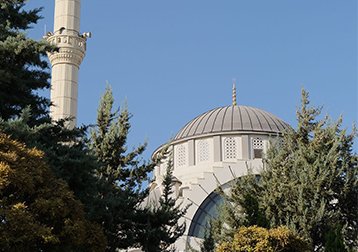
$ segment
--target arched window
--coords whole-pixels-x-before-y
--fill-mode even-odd
[[[262,154],[264,147],[263,139],[259,137],[255,137],[257,138],[253,138],[252,141],[253,150],[254,158],[262,158]]]
[[[237,144],[235,138],[231,137],[226,137],[224,141],[224,159],[235,159],[237,156]]]
[[[207,140],[200,140],[198,144],[198,162],[204,162],[209,161],[210,156],[209,155],[209,144]]]
[[[182,166],[186,165],[186,149],[184,145],[180,145],[177,150],[177,156],[178,166]]]
[[[210,219],[214,218],[214,220],[217,216],[220,204],[224,203],[224,199],[218,194],[214,192],[212,192],[203,202],[199,207],[194,216],[191,222],[188,235],[204,239],[205,229],[209,228],[208,224],[210,220]]]

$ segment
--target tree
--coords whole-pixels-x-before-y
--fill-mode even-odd
[[[50,87],[48,80],[50,76],[48,69],[48,64],[44,57],[46,53],[54,50],[54,47],[43,41],[37,41],[27,37],[25,32],[42,17],[38,16],[41,8],[27,11],[23,9],[26,0],[1,0],[0,3],[0,81],[0,117],[5,120],[19,116],[22,110],[27,106],[31,106],[32,112],[31,124],[33,119],[47,115],[50,102],[47,98],[42,97],[37,94],[38,90],[46,89]]]
[[[107,86],[106,91],[101,97],[99,107],[97,113],[97,126],[91,130],[91,136],[89,144],[89,152],[96,157],[100,165],[96,171],[96,175],[100,180],[99,198],[96,211],[98,220],[102,225],[108,240],[108,251],[114,251],[118,248],[126,248],[137,244],[137,227],[134,221],[137,217],[137,208],[147,195],[146,191],[140,189],[142,181],[147,180],[147,173],[153,170],[154,164],[149,164],[141,163],[139,158],[145,149],[146,143],[131,151],[127,151],[127,136],[129,132],[130,126],[129,120],[131,116],[126,106],[120,111],[111,112],[114,101],[111,88]]]
[[[209,226],[205,229],[203,242],[202,243],[200,246],[200,252],[214,252],[215,250],[216,244],[215,246],[214,234],[212,226],[213,226],[212,221],[209,221]]]
[[[218,188],[218,192],[224,199],[223,203],[220,205],[218,217],[212,221],[211,229],[212,229],[214,239],[217,244],[225,242],[232,242],[235,235],[240,227],[246,226],[244,227],[256,226],[266,228],[270,228],[270,222],[266,217],[262,208],[261,210],[258,196],[257,198],[258,192],[256,187],[257,175],[252,174],[250,168],[247,176],[238,178],[232,182],[230,191],[226,193]]]
[[[95,220],[96,201],[98,196],[98,189],[99,179],[94,175],[95,171],[98,167],[95,157],[87,154],[85,148],[86,143],[84,139],[86,128],[69,130],[64,125],[64,120],[54,124],[47,122],[34,126],[29,126],[31,115],[30,108],[26,107],[18,118],[10,119],[5,121],[0,118],[0,129],[6,134],[10,135],[12,139],[15,139],[25,144],[29,147],[35,147],[45,153],[44,160],[54,172],[57,178],[61,178],[67,182],[70,188],[74,193],[75,197],[81,201],[85,206],[85,210],[89,219]]]
[[[166,173],[163,179],[163,193],[159,199],[159,206],[154,205],[149,208],[141,207],[144,214],[142,228],[139,233],[140,245],[145,252],[151,252],[174,251],[172,246],[177,239],[184,234],[186,227],[185,222],[179,225],[179,220],[185,215],[189,206],[183,208],[180,204],[176,206],[176,198],[173,198],[173,192],[172,161],[169,157]]]
[[[331,228],[325,238],[325,252],[347,252],[347,250],[345,247],[341,232],[341,228],[338,226],[334,228]]]
[[[257,198],[259,208],[270,221],[270,226],[274,228],[283,225],[287,227],[295,234],[309,240],[315,251],[323,251],[326,237],[331,228],[337,225],[342,226],[342,237],[346,246],[350,248],[356,248],[358,233],[358,176],[357,155],[353,153],[352,147],[356,136],[356,127],[351,134],[347,134],[345,129],[340,129],[342,118],[333,123],[327,116],[321,120],[317,120],[322,108],[309,107],[308,93],[302,89],[302,107],[297,110],[298,125],[296,130],[290,128],[283,133],[282,144],[273,141],[266,155],[264,168],[260,174],[259,179],[252,174],[244,178],[237,180],[232,190],[230,197],[232,203],[237,206],[236,215],[238,219],[250,213],[242,211],[240,199],[242,195],[249,194]]]
[[[216,251],[219,252],[233,252],[237,251],[258,252],[278,252],[276,251],[285,252],[308,252],[312,250],[307,241],[299,237],[294,235],[291,231],[284,227],[280,227],[273,229],[266,229],[261,227],[253,226],[248,227],[240,227],[234,238],[232,242],[228,243],[225,242],[219,245]]]
[[[104,251],[106,241],[100,226],[86,220],[82,205],[74,196],[64,181],[56,178],[51,170],[44,161],[44,154],[35,148],[28,149],[22,144],[13,140],[0,131],[0,238],[1,251]]]
[[[127,138],[131,126],[129,122],[131,116],[126,105],[119,111],[112,112],[114,100],[111,87],[107,85],[106,91],[101,97],[97,115],[97,126],[91,130],[91,138],[89,142],[89,152],[95,156],[100,165],[95,174],[100,179],[99,198],[97,204],[98,222],[102,224],[108,241],[107,251],[113,251],[130,247],[142,248],[146,251],[163,251],[181,235],[184,229],[184,225],[178,225],[177,220],[186,213],[175,206],[175,199],[170,197],[171,176],[167,176],[164,182],[164,193],[159,202],[159,206],[144,206],[143,202],[150,192],[141,188],[142,182],[148,180],[148,173],[152,171],[158,160],[147,163],[142,160],[141,156],[146,146],[146,142],[138,147],[128,151],[127,144]]]

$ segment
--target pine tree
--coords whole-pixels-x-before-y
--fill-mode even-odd
[[[214,236],[214,232],[212,227],[213,225],[212,221],[209,221],[209,226],[205,229],[204,234],[204,238],[202,243],[200,247],[200,252],[214,252],[216,247],[215,244]]]
[[[97,125],[91,132],[91,137],[89,145],[89,152],[96,156],[100,166],[95,175],[100,179],[99,196],[96,206],[97,220],[103,226],[108,242],[107,251],[116,251],[116,249],[126,249],[130,247],[137,247],[149,252],[164,251],[182,234],[185,228],[183,225],[178,225],[179,218],[185,214],[185,210],[181,210],[175,204],[175,199],[171,198],[171,176],[167,176],[164,182],[164,193],[159,202],[159,206],[144,206],[143,202],[150,192],[141,188],[142,182],[148,180],[148,173],[152,171],[158,161],[147,163],[142,161],[141,156],[146,146],[146,142],[138,147],[128,151],[127,144],[127,138],[131,126],[129,122],[131,116],[126,105],[119,111],[112,111],[114,101],[111,87],[107,85],[106,91],[101,97],[97,117]]]
[[[0,96],[0,117],[5,120],[19,116],[22,110],[27,106],[31,106],[32,112],[31,124],[34,119],[48,115],[48,108],[51,102],[46,98],[42,97],[37,94],[38,90],[46,89],[50,87],[48,80],[50,76],[48,69],[48,64],[44,57],[48,51],[53,51],[55,48],[44,41],[37,41],[27,37],[26,31],[41,18],[39,15],[41,8],[27,11],[23,9],[26,0],[1,0],[0,3]]]
[[[112,111],[114,101],[111,87],[107,85],[106,91],[101,98],[99,107],[97,112],[97,125],[91,132],[91,137],[89,147],[91,152],[97,159],[100,164],[99,168],[96,172],[101,184],[99,192],[100,198],[97,203],[97,209],[96,211],[98,220],[102,225],[109,242],[107,251],[114,251],[118,248],[127,248],[138,244],[137,234],[138,226],[138,217],[142,214],[139,210],[139,205],[147,195],[147,190],[141,190],[141,185],[143,181],[147,180],[148,173],[154,169],[154,163],[147,164],[141,161],[140,156],[145,149],[147,143],[141,144],[138,148],[128,151],[127,146],[127,137],[129,132],[130,126],[129,120],[131,117],[126,105],[119,111]]]
[[[142,228],[139,233],[141,242],[140,245],[143,251],[150,252],[175,251],[175,248],[172,246],[177,239],[184,234],[186,227],[185,223],[179,224],[179,220],[185,215],[189,206],[183,208],[180,204],[176,206],[176,196],[173,195],[173,189],[172,160],[169,158],[167,165],[166,173],[163,179],[163,193],[159,199],[159,206],[154,205],[149,208],[142,208],[144,218],[141,220],[145,220],[142,225]]]
[[[212,223],[211,227],[216,244],[220,244],[224,242],[232,242],[235,234],[236,234],[240,227],[245,227],[256,226],[266,228],[270,228],[270,222],[266,217],[263,209],[260,208],[259,198],[257,196],[259,193],[259,189],[256,183],[257,181],[257,176],[251,173],[251,169],[248,169],[248,176],[238,178],[232,182],[230,191],[226,193],[222,191],[218,187],[218,191],[224,200],[222,204],[219,208],[219,213],[217,218]]]
[[[229,197],[236,207],[231,216],[236,216],[236,220],[240,220],[243,216],[251,214],[241,209],[243,195],[248,194],[256,197],[260,209],[266,218],[270,220],[270,226],[274,228],[283,225],[287,227],[295,234],[309,240],[315,251],[321,251],[324,247],[326,236],[330,229],[338,224],[342,227],[342,237],[346,246],[350,248],[356,248],[358,240],[358,176],[357,155],[353,153],[352,148],[356,134],[355,126],[351,134],[347,134],[345,129],[340,129],[342,118],[333,123],[327,116],[320,120],[318,118],[322,108],[309,107],[308,93],[302,89],[302,106],[297,111],[298,126],[296,130],[289,128],[283,135],[283,143],[279,144],[273,141],[266,155],[264,168],[258,179],[252,174],[244,178],[237,180]]]
[[[341,228],[340,226],[336,226],[338,227],[331,228],[325,238],[325,252],[348,252],[346,248],[345,247],[341,232]]]

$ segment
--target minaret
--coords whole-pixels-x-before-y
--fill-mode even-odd
[[[67,127],[74,128],[77,122],[77,108],[78,86],[78,81],[79,67],[85,55],[87,37],[91,36],[90,32],[80,35],[80,20],[81,0],[56,0],[55,5],[54,28],[54,33],[48,32],[45,37],[50,42],[56,44],[59,48],[59,52],[49,53],[48,55],[52,67],[51,90],[51,101],[53,105],[50,109],[50,115],[53,120],[57,120],[69,117],[74,118],[71,122],[67,124]]]

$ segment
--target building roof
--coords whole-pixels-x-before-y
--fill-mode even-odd
[[[281,119],[274,115],[264,110],[257,108],[246,106],[226,106],[213,109],[198,116],[185,125],[177,134],[173,139],[174,141],[198,136],[208,134],[228,132],[238,132],[242,131],[247,132],[262,132],[274,134],[281,133],[286,128],[290,126]]]

